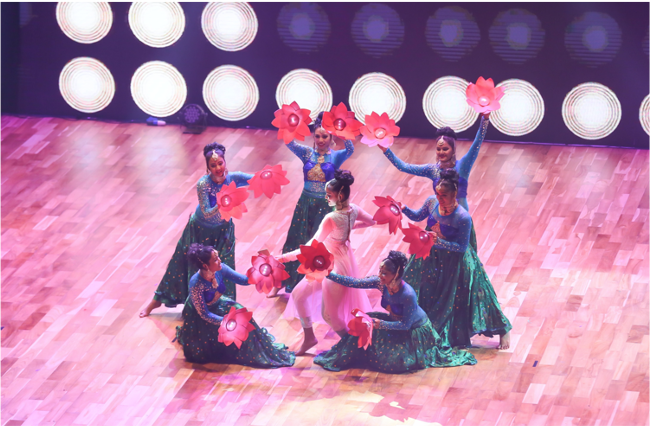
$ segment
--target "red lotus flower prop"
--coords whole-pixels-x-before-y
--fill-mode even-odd
[[[251,190],[253,190],[255,198],[259,197],[264,194],[271,199],[274,193],[281,194],[281,185],[286,185],[290,182],[286,177],[287,171],[282,170],[281,165],[272,166],[266,165],[263,169],[255,174],[248,182]]]
[[[385,197],[375,196],[375,200],[372,201],[380,208],[373,217],[377,224],[389,224],[389,233],[395,234],[397,229],[402,227],[402,204],[396,201],[390,196]]]
[[[278,288],[282,288],[282,281],[291,277],[285,270],[285,266],[279,262],[266,250],[258,251],[258,256],[252,256],[252,267],[247,271],[248,283],[255,284],[258,292],[268,294],[274,287]]]
[[[352,310],[353,318],[348,324],[349,334],[355,336],[359,337],[358,342],[358,348],[363,348],[367,351],[368,346],[372,344],[373,320],[372,318],[362,311],[358,309]]]
[[[399,127],[395,125],[395,121],[390,119],[386,112],[379,115],[373,111],[370,115],[365,115],[365,126],[360,127],[360,131],[363,136],[361,142],[371,147],[377,145],[387,148],[393,144],[395,136],[399,135],[400,129]]]
[[[275,111],[275,118],[272,122],[272,125],[278,128],[278,139],[284,140],[285,144],[289,143],[294,139],[304,141],[305,136],[310,135],[310,130],[308,126],[312,121],[310,114],[310,110],[300,108],[298,104],[294,101],[289,105],[284,104],[281,108]]]
[[[239,350],[242,344],[248,337],[250,332],[254,330],[255,326],[250,323],[253,314],[243,307],[238,309],[232,306],[228,314],[224,317],[218,330],[218,341],[227,345],[235,344]]]
[[[504,92],[502,88],[496,88],[492,79],[490,78],[486,80],[482,77],[479,77],[476,84],[470,83],[466,89],[467,103],[471,106],[479,113],[485,113],[497,110],[501,107],[499,101],[504,95]]]
[[[414,255],[418,258],[425,258],[429,256],[431,248],[435,242],[435,240],[430,233],[424,230],[415,224],[409,223],[409,228],[402,228],[404,235],[403,241],[409,243],[409,253]]]
[[[305,274],[309,281],[322,281],[332,270],[334,266],[334,257],[327,249],[323,243],[313,239],[311,245],[301,245],[300,248],[301,253],[296,257],[300,263],[300,265],[297,270],[299,274]]]
[[[219,211],[223,220],[227,221],[233,218],[241,219],[243,213],[247,211],[244,201],[248,198],[249,194],[246,188],[237,188],[235,182],[231,182],[230,184],[222,186],[221,190],[216,195],[217,203],[219,207]]]
[[[322,124],[323,128],[328,132],[344,139],[354,139],[360,132],[361,123],[355,119],[355,113],[351,111],[350,112],[342,101],[339,105],[332,107],[331,112],[323,112]]]

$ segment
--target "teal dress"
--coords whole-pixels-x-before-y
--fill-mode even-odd
[[[216,194],[221,190],[222,186],[235,182],[237,187],[247,186],[253,175],[241,172],[230,172],[222,184],[215,183],[209,175],[205,175],[197,182],[197,194],[199,203],[196,208],[195,212],[191,215],[179,241],[165,273],[155,292],[154,299],[170,307],[174,307],[178,304],[184,304],[188,295],[188,286],[189,280],[193,273],[190,268],[187,258],[187,251],[192,242],[215,247],[223,263],[235,269],[235,227],[232,219],[226,222],[222,219],[216,203]],[[226,280],[226,288],[224,295],[236,300],[236,289],[234,281]]]
[[[313,237],[326,214],[330,213],[332,209],[325,199],[326,192],[325,183],[334,178],[334,174],[351,155],[354,151],[354,146],[351,140],[345,140],[345,149],[331,151],[327,154],[321,155],[313,148],[299,144],[294,141],[286,145],[303,163],[304,187],[295,209],[282,253],[287,253],[295,250]],[[290,293],[297,284],[304,276],[298,273],[299,261],[285,262],[285,268],[290,277],[282,282],[286,292]]]
[[[238,309],[243,307],[230,298],[223,296],[214,301],[217,292],[225,292],[225,279],[244,286],[248,285],[247,277],[234,271],[227,266],[222,264],[222,269],[215,273],[217,288],[209,281],[203,278],[199,272],[195,273],[189,281],[189,295],[183,309],[183,325],[177,328],[177,339],[182,346],[186,360],[193,363],[210,363],[235,364],[263,368],[274,368],[292,366],[295,361],[294,353],[286,350],[286,345],[274,343],[275,339],[265,328],[260,328],[253,318],[250,322],[256,327],[238,349],[235,344],[227,345],[218,341],[219,335],[218,329],[224,316],[229,313],[231,307]]]
[[[418,303],[425,311],[442,340],[443,344],[462,348],[471,347],[471,336],[479,334],[491,337],[495,335],[505,335],[512,327],[502,311],[491,283],[475,250],[469,243],[472,221],[468,212],[459,204],[451,215],[441,216],[437,199],[432,195],[418,211],[405,207],[402,212],[410,219],[416,221],[427,219],[427,230],[435,230],[439,237],[436,244],[432,247],[427,258],[416,258],[413,254],[405,270],[404,279],[413,284],[418,294]]]
[[[377,288],[382,292],[381,306],[390,314],[376,312],[366,313],[373,318],[380,319],[379,325],[373,328],[372,343],[366,350],[358,347],[358,336],[346,335],[331,349],[316,356],[313,362],[331,371],[355,368],[368,369],[388,373],[407,373],[431,367],[446,367],[477,364],[476,358],[470,353],[465,351],[455,351],[441,340],[423,309],[418,306],[416,291],[407,283],[403,282],[400,290],[392,296],[376,275],[363,279],[357,279],[332,273],[327,277],[335,282],[348,287],[363,289]]]

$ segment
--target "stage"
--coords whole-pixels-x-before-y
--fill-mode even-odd
[[[255,172],[266,165],[282,164],[292,182],[273,198],[249,198],[243,219],[236,221],[236,269],[244,274],[255,252],[265,248],[276,254],[281,250],[302,185],[302,163],[277,139],[275,130],[210,128],[201,135],[183,135],[179,126],[155,127],[135,124],[2,115],[2,425],[426,425],[649,425],[648,202],[648,150],[484,142],[470,177],[468,200],[478,239],[479,254],[513,330],[510,350],[497,352],[498,338],[474,337],[477,365],[392,375],[360,370],[332,373],[312,364],[312,356],[300,357],[293,368],[262,370],[233,365],[186,363],[179,343],[173,342],[182,307],[157,309],[147,318],[138,318],[139,311],[151,299],[190,215],[197,205],[196,182],[205,172],[202,146],[215,140],[225,144],[229,171]],[[354,155],[343,165],[355,175],[351,201],[374,214],[373,197],[389,195],[411,207],[419,207],[432,192],[431,181],[398,172],[380,151],[357,142]],[[281,319],[287,298],[268,299],[251,287],[238,287],[238,301],[254,312],[255,320],[293,350],[303,340],[300,322]],[[362,274],[376,274],[379,261],[391,249],[406,250],[406,245],[384,225],[352,232],[351,239]],[[397,138],[393,151],[404,160],[414,163],[434,162],[433,139]],[[325,325],[317,326],[318,351],[329,349],[339,338]],[[470,141],[458,141],[458,158],[467,151]],[[498,139],[499,132],[489,127],[486,139]],[[370,291],[372,303],[379,305],[379,291]]]

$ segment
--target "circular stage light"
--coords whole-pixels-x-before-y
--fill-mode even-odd
[[[545,30],[542,28],[541,23],[537,16],[524,9],[511,9],[500,13],[495,19],[489,31],[489,37],[494,50],[504,61],[514,64],[521,64],[537,56],[544,43],[545,37]]]
[[[204,100],[211,112],[221,119],[229,121],[236,121],[244,119],[253,113],[259,101],[259,92],[258,87],[253,77],[245,69],[232,65],[223,65],[210,72],[205,81],[203,87],[203,94]]]
[[[102,110],[109,105],[112,100],[115,93],[115,83],[112,75],[106,66],[96,59],[87,57],[80,57],[72,60],[66,64],[61,72],[59,80],[59,85],[60,91],[64,99],[70,106],[79,111],[86,113],[94,113]]]
[[[640,108],[639,117],[641,124],[646,133],[650,135],[650,95],[647,95],[643,101]]]
[[[290,104],[294,101],[298,103],[301,108],[305,108],[311,111],[310,118],[315,119],[321,111],[329,111],[333,104],[333,96],[331,87],[321,75],[309,69],[297,69],[290,72],[283,77],[278,85],[276,92],[276,100],[279,108],[284,104]]]
[[[388,114],[389,118],[397,122],[401,119],[405,111],[406,105],[406,98],[405,93],[402,88],[394,78],[382,73],[368,73],[357,79],[350,90],[349,99],[350,110],[355,112],[355,118],[365,124],[365,116],[375,112],[380,115],[384,112]]]
[[[258,21],[255,12],[249,4],[244,2],[220,3],[211,2],[207,4],[203,11],[201,21],[202,28],[206,37],[213,45],[222,50],[227,51],[238,51],[242,50],[251,44],[255,38],[258,30]]]
[[[327,15],[323,9],[316,3],[290,3],[282,7],[277,20],[278,32],[284,43],[295,51],[302,53],[309,53],[316,52],[326,44],[331,32],[331,25]]]
[[[176,42],[182,36],[185,26],[185,16],[183,10],[178,2],[135,2],[130,6],[128,17],[130,27],[136,37],[145,44],[152,47],[161,48],[169,46]]]
[[[606,137],[616,129],[621,119],[621,105],[614,92],[602,84],[590,82],[578,85],[569,92],[565,98],[562,107],[562,114],[565,124],[575,135],[587,140],[597,140]]]
[[[534,86],[527,81],[516,79],[509,79],[496,86],[504,89],[504,95],[500,102],[501,108],[491,113],[490,120],[495,127],[501,132],[507,135],[514,136],[526,135],[536,129],[543,119],[545,109],[543,100],[540,94]]]
[[[144,64],[137,69],[132,78],[131,83],[131,90],[132,96],[135,102],[141,110],[150,115],[156,117],[166,117],[175,114],[184,105],[187,94],[187,89],[185,81],[180,72],[174,67],[166,62],[158,61],[152,61]]]
[[[437,128],[448,126],[457,132],[461,132],[469,128],[476,120],[479,114],[466,102],[466,90],[469,83],[465,80],[459,77],[451,76],[446,76],[438,79],[431,84],[427,89],[423,98],[423,109],[428,120]]]
[[[383,4],[371,3],[364,6],[355,14],[351,28],[352,37],[356,45],[365,53],[374,58],[378,58],[392,54],[393,51],[402,45],[404,38],[404,25],[398,13],[393,9]]]
[[[56,18],[59,25],[64,34],[76,42],[87,44],[94,43],[100,40],[106,36],[110,30],[113,22],[113,14],[109,2],[58,2],[56,9]]]
[[[615,20],[605,13],[595,12],[587,12],[577,18],[567,26],[565,34],[565,45],[571,57],[575,60],[590,67],[596,67],[608,63],[614,59],[620,49],[622,42],[622,35],[620,27]]]
[[[457,61],[472,51],[477,45],[480,40],[480,32],[478,26],[473,17],[467,10],[457,6],[439,8],[434,15],[429,17],[426,24],[425,35],[427,43],[430,47],[444,59],[453,62]]]

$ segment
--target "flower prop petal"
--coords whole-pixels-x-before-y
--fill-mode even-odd
[[[282,281],[287,279],[291,276],[285,271],[285,266],[281,263],[266,250],[258,251],[258,256],[252,256],[252,267],[247,271],[248,283],[255,285],[258,292],[268,294],[274,288],[282,288]]]
[[[327,249],[323,243],[313,239],[311,245],[301,245],[300,248],[301,253],[296,256],[300,264],[297,270],[300,274],[305,274],[309,281],[322,281],[332,270],[334,266],[334,257]]]
[[[232,306],[228,314],[225,315],[218,330],[218,341],[227,345],[235,344],[239,350],[242,344],[248,337],[250,332],[254,330],[255,326],[250,323],[253,313],[243,307],[238,309]]]
[[[493,80],[490,78],[485,80],[482,76],[478,79],[476,84],[470,83],[466,89],[467,103],[471,106],[479,113],[487,113],[498,110],[500,106],[499,100],[503,97],[504,93],[502,88],[495,87]]]
[[[355,336],[359,337],[358,342],[358,348],[363,348],[367,351],[368,346],[372,344],[373,321],[372,318],[362,311],[358,309],[353,309],[352,313],[354,317],[348,322],[349,334]]]
[[[322,127],[328,132],[344,139],[353,139],[360,134],[361,123],[355,119],[355,113],[351,111],[350,112],[342,101],[339,105],[335,106],[328,112],[323,112]]]
[[[246,188],[237,188],[235,181],[230,183],[230,184],[222,186],[221,190],[216,195],[217,203],[219,211],[223,220],[227,221],[233,218],[241,219],[243,213],[248,212],[244,202],[249,196],[249,194]]]
[[[308,126],[312,121],[310,114],[310,110],[300,108],[298,104],[294,101],[289,105],[285,104],[279,109],[274,112],[274,119],[271,124],[278,128],[278,139],[284,140],[285,144],[289,143],[294,139],[304,141],[304,137],[310,135],[310,130]]]
[[[415,224],[409,223],[408,228],[401,228],[404,235],[403,241],[409,243],[409,253],[414,255],[418,258],[425,258],[429,256],[431,248],[435,242],[434,239],[430,233],[424,230]]]
[[[290,183],[290,181],[286,178],[287,172],[282,169],[281,165],[272,166],[266,165],[263,169],[255,174],[249,181],[249,187],[254,193],[254,197],[257,198],[264,194],[270,199],[275,194],[281,194],[281,187]]]
[[[371,147],[377,145],[387,148],[391,146],[394,141],[394,137],[399,135],[400,129],[399,127],[395,125],[395,121],[390,119],[386,112],[379,115],[373,111],[370,115],[365,115],[365,126],[360,127],[360,132],[362,135],[361,142]]]
[[[397,229],[402,229],[402,204],[396,201],[390,196],[385,197],[375,196],[375,200],[372,201],[379,207],[373,218],[378,224],[389,224],[389,234],[395,234]]]

